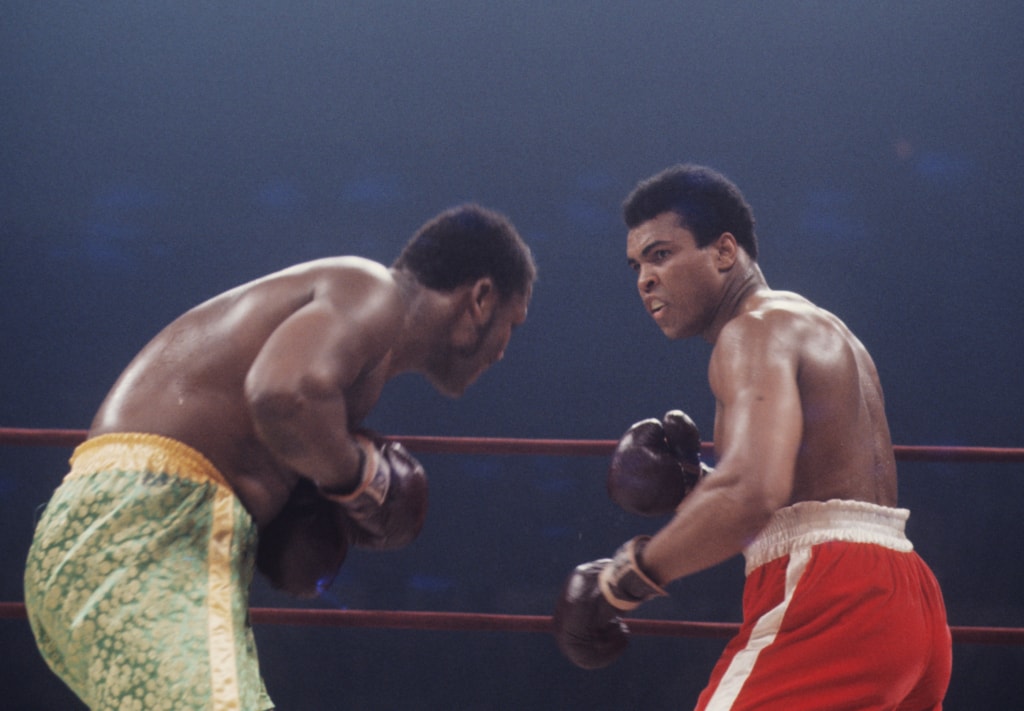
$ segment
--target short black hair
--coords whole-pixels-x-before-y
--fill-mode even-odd
[[[483,277],[491,277],[502,298],[527,293],[536,278],[536,265],[531,251],[508,218],[499,213],[476,204],[468,203],[445,210],[420,227],[405,246],[392,266],[412,273],[418,281],[426,287],[440,291],[450,291]]]
[[[623,217],[628,228],[632,229],[666,212],[673,212],[680,218],[681,224],[692,232],[699,247],[705,247],[726,231],[732,233],[741,247],[755,260],[759,254],[752,210],[738,187],[722,174],[708,167],[691,164],[677,164],[639,183],[623,202]]]

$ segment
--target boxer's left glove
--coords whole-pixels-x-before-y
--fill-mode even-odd
[[[567,579],[554,613],[554,634],[558,647],[567,658],[582,669],[597,669],[612,663],[624,650],[628,643],[628,628],[622,618],[623,614],[635,608],[645,601],[667,593],[642,571],[637,559],[649,537],[643,536],[632,539],[621,546],[612,559],[601,559],[578,566]]]
[[[666,413],[662,421],[652,418],[635,423],[624,434],[613,453],[606,480],[609,497],[628,512],[646,516],[662,515],[672,512],[693,489],[707,471],[700,458],[701,441],[699,431],[691,418],[680,410],[673,410]]]
[[[349,543],[338,506],[320,496],[311,482],[300,479],[286,505],[271,522],[259,531],[256,559],[257,569],[266,577],[274,588],[304,598],[316,597],[331,585],[346,557]]]
[[[357,433],[353,437],[360,449],[362,462],[360,481],[353,492],[343,493],[321,488],[323,494],[341,506],[347,517],[346,529],[351,543],[355,546],[378,549],[393,549],[403,547],[415,539],[422,529],[427,511],[428,489],[426,474],[421,464],[398,442],[374,441],[364,433]]]

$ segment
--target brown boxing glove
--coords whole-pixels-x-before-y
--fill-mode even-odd
[[[556,606],[553,622],[555,640],[562,653],[577,666],[587,669],[595,669],[607,666],[620,656],[628,644],[629,630],[622,617],[650,598],[666,595],[665,591],[642,570],[639,556],[650,537],[640,536],[623,544],[612,559],[600,559],[578,566],[568,578]]]
[[[257,568],[275,588],[299,597],[309,598],[318,596],[331,585],[346,557],[349,545],[344,525],[344,515],[336,504],[320,496],[314,484],[301,478],[285,506],[274,519],[260,530],[256,561]]]
[[[700,459],[701,440],[697,427],[686,414],[678,410],[667,412],[662,422],[653,418],[638,422],[629,428],[616,447],[608,470],[607,487],[610,498],[627,511],[646,516],[664,515],[675,510],[707,471]]]
[[[427,478],[423,467],[400,443],[372,440],[360,432],[353,436],[362,453],[362,471],[360,482],[354,491],[343,494],[321,489],[322,493],[341,507],[346,515],[345,527],[351,542],[355,546],[378,549],[393,549],[405,546],[417,537],[423,526],[427,512],[428,492]]]

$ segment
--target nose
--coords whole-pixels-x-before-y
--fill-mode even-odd
[[[648,268],[647,266],[641,266],[638,276],[638,288],[641,294],[646,293],[655,285],[656,280],[652,272]]]

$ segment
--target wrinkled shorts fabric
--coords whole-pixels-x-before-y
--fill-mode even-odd
[[[940,709],[951,676],[952,646],[943,599],[937,580],[903,533],[909,511],[853,501],[835,500],[824,502],[802,502],[781,510],[745,552],[747,574],[743,602],[743,621],[739,633],[728,644],[697,704],[698,711],[792,711],[826,709],[833,711],[900,710],[919,711]]]
[[[254,638],[248,618],[248,594],[253,575],[257,533],[254,523],[221,474],[200,453],[174,440],[150,434],[108,434],[85,441],[72,455],[70,471],[49,502],[38,523],[27,561],[24,582],[28,617],[40,651],[50,668],[92,709],[144,710],[167,709],[263,710],[274,708],[260,676]]]

